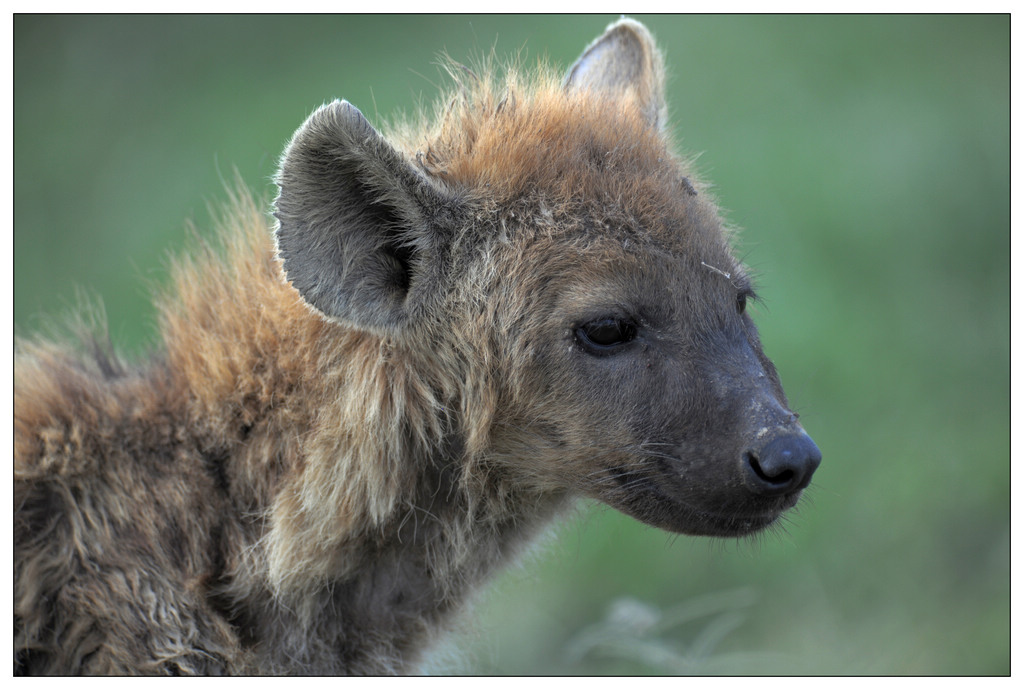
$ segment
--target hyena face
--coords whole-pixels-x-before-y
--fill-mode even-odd
[[[498,444],[512,444],[508,455],[526,459],[531,472],[555,484],[561,482],[656,527],[693,534],[738,535],[759,530],[774,521],[783,510],[794,505],[820,461],[820,453],[789,410],[776,371],[762,351],[756,328],[745,308],[753,293],[742,268],[723,247],[676,245],[672,250],[649,243],[632,249],[626,240],[577,250],[576,262],[566,265],[557,282],[545,281],[531,309],[545,303],[533,319],[521,313],[516,321],[530,328],[508,334],[506,361],[518,374],[517,402],[501,413],[511,431]],[[668,226],[720,236],[719,227],[687,228],[684,217],[667,219]],[[529,428],[537,438],[522,433]]]
[[[650,36],[640,24],[622,19],[587,49],[561,85],[508,86],[499,94],[480,80],[464,85],[463,96],[450,104],[438,130],[426,134],[405,153],[393,147],[347,102],[335,102],[314,113],[288,146],[279,177],[277,243],[287,277],[311,305],[333,320],[378,334],[455,381],[436,386],[458,392],[472,452],[537,489],[582,492],[656,527],[693,534],[740,535],[764,528],[795,503],[820,461],[820,453],[790,412],[775,369],[765,356],[746,308],[754,294],[744,268],[733,256],[712,199],[665,143],[662,64]]]

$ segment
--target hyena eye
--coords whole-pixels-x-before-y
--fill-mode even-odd
[[[603,318],[586,323],[576,329],[576,336],[581,345],[592,354],[609,354],[617,348],[633,340],[637,334],[637,327],[631,322],[615,318]]]
[[[736,308],[738,313],[742,315],[746,310],[748,302],[749,301],[758,299],[757,298],[754,292],[749,288],[743,288],[738,291],[736,298]]]
[[[745,312],[747,304],[748,294],[744,292],[737,293],[736,302],[736,306],[738,314],[742,314]]]

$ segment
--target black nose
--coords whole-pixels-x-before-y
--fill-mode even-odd
[[[810,482],[813,474],[821,462],[821,452],[811,438],[805,432],[796,435],[790,434],[781,435],[771,440],[760,449],[747,451],[743,457],[745,467],[744,479],[747,486],[755,493],[768,496],[794,493],[805,488]]]

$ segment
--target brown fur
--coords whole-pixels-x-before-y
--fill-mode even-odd
[[[750,283],[731,253],[714,202],[665,141],[660,58],[644,27],[624,20],[589,47],[563,87],[547,72],[529,80],[465,74],[432,123],[394,128],[389,145],[347,103],[324,106],[297,134],[282,163],[276,249],[265,217],[245,192],[236,193],[222,223],[223,252],[203,246],[174,266],[172,285],[160,299],[160,350],[143,366],[128,368],[98,347],[92,359],[45,342],[19,343],[15,393],[15,669],[35,673],[384,673],[413,671],[423,649],[465,598],[575,495],[591,495],[657,526],[698,534],[742,534],[765,527],[797,497],[811,475],[777,490],[766,458],[758,479],[737,463],[757,437],[804,440],[747,317],[736,316],[737,290],[744,299]],[[578,324],[633,303],[650,341],[609,357],[585,355]],[[331,263],[314,252],[335,242],[316,235],[333,223],[361,247],[335,290]],[[351,192],[321,196],[320,183],[334,174]]]

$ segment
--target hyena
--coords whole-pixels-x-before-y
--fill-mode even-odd
[[[755,294],[707,188],[667,142],[662,58],[645,26],[623,18],[592,43],[562,80],[543,67],[537,74],[496,76],[451,65],[456,87],[423,124],[396,126],[385,138],[350,102],[336,101],[317,109],[297,131],[281,157],[272,224],[246,193],[236,193],[222,223],[223,251],[202,247],[174,264],[172,285],[159,296],[159,341],[147,362],[125,365],[104,345],[87,344],[88,355],[40,340],[20,343],[15,368],[15,670],[24,673],[235,673],[376,674],[409,672],[471,594],[576,497],[589,497],[668,532],[724,537],[756,534],[796,503],[822,456],[791,410],[746,308]]]

